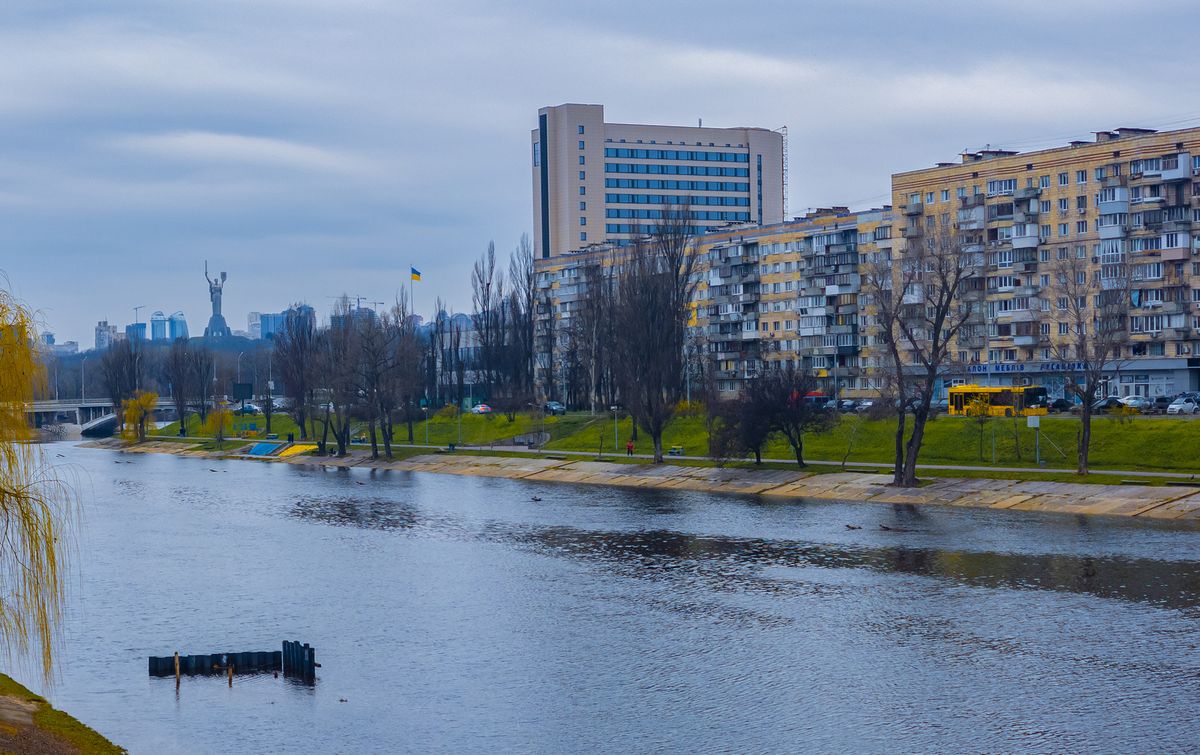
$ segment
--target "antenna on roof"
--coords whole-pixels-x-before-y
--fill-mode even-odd
[[[702,127],[702,118],[698,118],[698,127]]]

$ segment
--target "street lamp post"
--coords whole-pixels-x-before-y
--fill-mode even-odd
[[[86,402],[86,362],[89,357],[85,355],[82,360],[81,365],[81,403]]]
[[[425,416],[424,420],[425,428],[425,445],[428,446],[429,444],[429,427],[428,406],[422,406],[421,408]]]
[[[237,357],[236,364],[236,368],[237,382],[241,383],[240,362],[245,352],[239,352]]]
[[[619,442],[618,433],[618,420],[617,418],[618,406],[614,405],[609,408],[613,412],[614,420],[614,454],[618,453],[618,446]]]

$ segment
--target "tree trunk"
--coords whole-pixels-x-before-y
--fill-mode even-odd
[[[761,451],[761,447],[756,447],[753,449],[755,457],[755,464],[760,466],[762,462]]]
[[[326,407],[323,423],[322,436],[318,444],[319,448],[318,449],[320,455],[326,455],[327,451],[327,444],[330,422],[330,411],[328,407]]]
[[[652,433],[653,445],[653,461],[655,464],[659,464],[663,463],[662,439],[661,432]]]
[[[382,429],[382,434],[385,456],[390,459],[393,457],[392,446],[392,437],[394,430],[394,426],[391,420],[390,416],[386,415],[381,421]]]
[[[797,463],[799,467],[806,467],[806,464],[803,458],[803,437],[799,437],[796,439],[791,441]]]
[[[186,411],[183,412],[180,412],[180,423],[178,436],[182,437],[186,437]]]
[[[414,444],[414,425],[412,412],[406,409],[407,438],[409,444]]]
[[[919,450],[923,440],[923,434],[928,416],[924,409],[918,408],[914,415],[914,425],[912,434],[908,441],[906,449],[906,457],[904,461],[904,472],[901,487],[916,487],[917,483],[915,468]]]
[[[1077,470],[1077,474],[1086,476],[1088,473],[1088,459],[1090,446],[1091,424],[1091,407],[1089,403],[1085,402],[1081,411],[1081,431],[1078,438],[1077,450],[1078,454]]]
[[[303,409],[299,409],[297,413],[298,422],[300,433],[300,440],[308,440],[308,434],[306,424],[306,414]]]
[[[376,423],[374,419],[370,419],[368,423],[371,449],[372,459],[378,459],[379,456],[376,429]]]
[[[901,487],[904,483],[905,456],[904,449],[904,436],[906,425],[906,414],[901,407],[897,420],[897,428],[895,438],[895,452],[893,484]]]

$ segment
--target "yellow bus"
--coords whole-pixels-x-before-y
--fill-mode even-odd
[[[1046,389],[1041,386],[995,386],[961,385],[949,388],[948,392],[949,414],[954,415],[968,415],[973,413],[972,406],[981,399],[987,408],[987,415],[1007,417],[1016,416],[1048,415],[1048,398]]]

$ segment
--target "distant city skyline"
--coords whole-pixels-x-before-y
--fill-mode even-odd
[[[532,226],[528,140],[539,108],[566,102],[600,102],[611,122],[789,128],[789,216],[817,206],[865,207],[888,201],[890,173],[921,168],[986,145],[1023,150],[1089,138],[1091,130],[1124,126],[1167,128],[1200,122],[1184,96],[1169,51],[1189,50],[1200,9],[1184,2],[1155,7],[1168,19],[1151,34],[1129,34],[1131,19],[1149,19],[1117,2],[1002,3],[850,2],[829,6],[753,3],[738,15],[739,34],[709,20],[728,14],[728,5],[613,3],[593,8],[537,0],[500,6],[473,0],[440,6],[332,2],[222,4],[218,14],[208,6],[119,0],[99,6],[12,0],[0,12],[0,41],[22,65],[0,73],[0,219],[7,231],[0,267],[13,289],[61,339],[89,343],[95,322],[132,323],[134,304],[183,311],[202,325],[209,300],[192,276],[205,260],[244,281],[227,296],[227,322],[244,323],[249,311],[279,311],[301,300],[327,315],[329,298],[342,294],[389,302],[408,281],[408,265],[425,273],[415,288],[415,311],[428,316],[438,295],[459,312],[470,309],[469,267],[492,239],[505,255]],[[1137,63],[1167,54],[1166,75],[1147,77]],[[1107,41],[1120,39],[1119,56]]]

